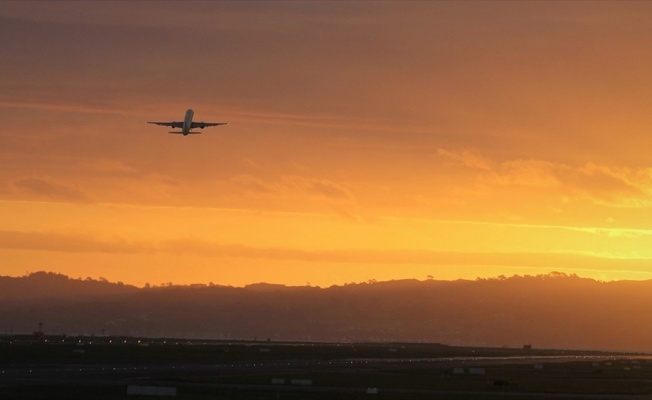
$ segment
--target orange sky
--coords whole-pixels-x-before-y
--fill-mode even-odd
[[[349,282],[411,278],[457,279],[560,271],[601,279],[652,279],[652,117],[652,24],[652,2],[279,2],[5,2],[0,9],[0,221],[0,275],[18,276],[40,270],[135,284],[206,283],[237,285],[259,282],[325,286]],[[167,128],[148,125],[144,121],[180,120],[187,108],[194,108],[196,120],[230,122],[195,136],[168,135]]]

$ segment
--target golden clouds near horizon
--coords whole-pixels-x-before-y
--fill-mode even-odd
[[[7,220],[6,229],[0,232],[2,258],[14,260],[4,272],[16,275],[28,270],[53,269],[74,276],[104,277],[135,284],[176,282],[181,284],[209,282],[240,285],[260,281],[327,286],[355,281],[420,278],[431,275],[440,279],[474,278],[516,274],[535,274],[558,270],[601,279],[646,279],[652,276],[647,266],[652,256],[652,231],[629,229],[516,224],[472,221],[450,221],[385,217],[366,222],[347,219],[331,214],[264,213],[240,210],[104,205],[79,205],[48,203],[1,202],[6,215],[23,215],[28,207],[34,219],[28,222],[21,217]]]

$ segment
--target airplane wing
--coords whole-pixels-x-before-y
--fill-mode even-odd
[[[149,124],[154,124],[162,126],[166,126],[174,128],[182,128],[183,126],[183,122],[178,122],[174,121],[176,122],[146,122]]]
[[[202,122],[192,122],[191,127],[191,129],[195,128],[199,128],[204,129],[202,128],[209,127],[222,125],[226,125],[229,123],[220,123]]]

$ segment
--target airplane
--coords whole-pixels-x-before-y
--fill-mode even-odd
[[[202,132],[193,132],[192,129],[197,128],[204,129],[205,127],[209,127],[223,125],[227,125],[228,123],[195,122],[192,121],[195,112],[191,109],[187,109],[183,122],[146,122],[149,124],[154,124],[164,126],[168,126],[174,128],[180,128],[182,131],[173,131],[168,133],[175,134],[181,134],[185,136],[189,134],[199,134]]]

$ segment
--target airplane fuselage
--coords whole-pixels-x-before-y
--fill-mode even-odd
[[[182,134],[185,136],[189,134],[192,127],[192,120],[194,115],[194,111],[192,109],[188,109],[185,114],[185,115],[182,128]]]

